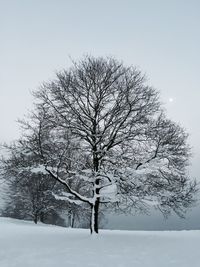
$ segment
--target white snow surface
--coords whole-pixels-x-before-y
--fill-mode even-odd
[[[44,224],[35,225],[31,222],[22,221],[5,218],[0,218],[0,266],[5,267],[85,267],[149,267],[200,267],[199,249],[200,243],[200,231],[132,231],[102,230],[99,235],[90,236],[89,230],[77,229],[71,229],[53,226],[43,225]]]

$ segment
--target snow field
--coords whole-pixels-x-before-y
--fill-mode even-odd
[[[60,227],[43,225],[35,225],[31,222],[26,222],[4,218],[0,218],[0,267],[133,267],[200,267],[199,249],[200,245],[200,231],[157,231],[130,231],[102,230],[98,236],[96,235],[91,236],[89,230],[73,229],[69,229]]]

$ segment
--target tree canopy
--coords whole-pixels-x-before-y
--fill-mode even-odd
[[[45,83],[34,93],[36,101],[35,109],[29,119],[22,122],[24,128],[23,145],[37,157],[35,164],[46,171],[50,176],[63,185],[63,193],[61,197],[71,202],[88,205],[91,209],[91,232],[98,232],[98,217],[100,205],[113,205],[123,210],[148,209],[149,205],[157,207],[165,214],[169,214],[171,210],[182,216],[186,208],[193,203],[196,183],[187,176],[187,168],[190,151],[187,141],[187,135],[183,128],[165,117],[165,113],[160,103],[158,91],[148,85],[144,75],[135,67],[127,67],[122,63],[113,58],[97,58],[88,56],[78,62],[74,62],[72,67],[58,73],[53,81]]]

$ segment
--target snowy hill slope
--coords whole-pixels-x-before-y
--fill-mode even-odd
[[[200,267],[199,251],[200,243],[200,231],[182,231],[178,232],[174,231],[157,232],[133,231],[116,231],[102,230],[98,236],[90,236],[89,230],[73,229],[68,229],[54,226],[38,225],[34,225],[33,223],[4,218],[0,218],[0,267],[84,267],[115,267],[173,267]]]

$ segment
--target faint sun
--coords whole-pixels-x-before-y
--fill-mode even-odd
[[[169,102],[171,103],[175,101],[174,100],[173,98],[169,98]]]

